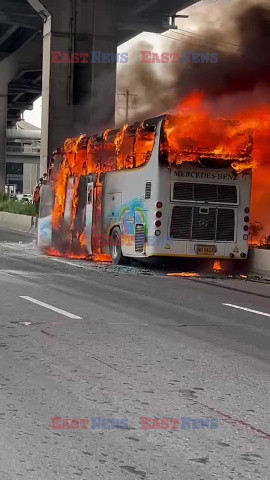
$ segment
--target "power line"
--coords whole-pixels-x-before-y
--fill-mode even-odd
[[[193,38],[183,34],[179,34],[181,35],[189,39],[189,40],[181,40],[174,37],[169,36],[164,34],[159,34],[163,37],[165,37],[181,43],[188,43],[191,45],[199,46],[201,49],[202,47],[209,48],[213,48],[213,45],[200,43],[196,43],[192,41],[190,41],[190,39],[192,39]],[[175,33],[177,32],[172,32]],[[228,46],[230,45],[229,43]],[[198,38],[197,40],[199,40]],[[221,46],[220,44],[219,46]]]
[[[181,33],[179,31],[188,33],[189,34],[195,38],[197,37],[201,37],[207,39],[212,40],[211,37],[209,37],[205,35],[198,34],[195,32],[190,31],[188,30],[180,29],[178,27],[177,31],[175,31],[173,32],[181,35]],[[222,41],[223,40],[217,40],[216,43],[220,43],[225,45],[228,46],[240,47],[240,45],[238,44],[234,44]],[[182,34],[183,36],[188,36],[183,34]]]
[[[209,37],[205,37],[205,39],[207,39],[210,41],[214,42],[214,43],[219,45],[220,46],[226,46],[231,47],[233,46],[235,48],[240,48],[240,45],[232,44],[224,42],[217,40],[212,39]],[[195,38],[193,39],[200,41],[200,38],[198,38],[195,36],[190,35],[186,35],[186,34],[175,31],[171,33],[175,33],[181,36],[186,37],[191,39]],[[211,46],[213,46],[212,44]]]
[[[164,34],[159,34],[163,37],[164,37],[168,38],[177,42],[184,43],[189,43],[191,45],[199,46],[201,49],[202,47],[209,48],[210,46],[211,45],[200,44],[192,42],[189,41],[191,40],[181,40],[177,38],[169,36]]]

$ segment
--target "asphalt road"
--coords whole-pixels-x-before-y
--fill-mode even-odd
[[[166,272],[136,267],[120,267],[41,256],[31,238],[0,230],[0,316],[1,336],[0,393],[1,397],[0,418],[0,480],[62,480],[85,479],[210,480],[269,479],[270,415],[269,399],[270,325],[270,286],[236,280],[202,279],[196,280],[166,276]],[[174,422],[160,422],[165,418]]]

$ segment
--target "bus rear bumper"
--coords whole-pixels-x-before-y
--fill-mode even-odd
[[[159,253],[155,253],[144,256],[144,258],[151,257],[166,257],[185,258],[190,258],[197,259],[195,258],[212,259],[219,259],[234,260],[232,259],[239,260],[244,260],[248,257],[246,253],[246,257],[235,256],[235,257],[216,255],[200,255],[192,254],[194,255],[182,254],[177,254]]]
[[[246,259],[248,255],[248,247],[247,243],[240,242],[238,243],[233,242],[227,243],[222,243],[200,242],[177,242],[173,241],[171,245],[167,244],[158,248],[149,246],[146,249],[146,256],[163,256],[195,258],[229,259]]]

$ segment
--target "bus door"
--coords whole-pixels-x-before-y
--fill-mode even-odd
[[[92,247],[93,253],[102,253],[102,248],[103,244],[102,237],[102,220],[103,208],[102,204],[103,194],[103,185],[100,179],[96,179],[96,180],[93,192],[93,208],[92,231]]]
[[[93,211],[94,203],[93,205],[94,195],[94,182],[90,181],[87,184],[87,193],[86,214],[86,226],[85,230],[86,236],[86,247],[89,254],[93,254],[92,247],[92,241],[93,219]]]
[[[40,248],[47,248],[52,246],[52,213],[54,202],[54,192],[53,185],[49,183],[49,184],[42,186],[40,192],[40,205],[39,209],[38,230],[38,244]]]
[[[71,225],[72,217],[72,210],[74,195],[78,187],[79,183],[79,177],[69,177],[67,184],[66,190],[65,207],[64,211],[63,222],[67,230],[68,228],[68,231]]]

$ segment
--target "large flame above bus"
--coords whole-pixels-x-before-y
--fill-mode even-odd
[[[240,111],[229,118],[220,118],[210,113],[205,104],[203,96],[195,92],[184,100],[179,106],[176,113],[131,125],[125,125],[119,130],[106,130],[103,134],[92,136],[82,135],[78,137],[67,139],[60,154],[61,158],[55,178],[55,199],[52,218],[52,222],[54,230],[60,230],[65,210],[68,180],[71,177],[79,178],[91,174],[96,174],[99,182],[101,174],[110,171],[135,168],[140,167],[149,161],[155,142],[157,126],[162,119],[162,125],[160,145],[160,161],[166,161],[169,168],[174,164],[178,165],[188,161],[197,162],[203,167],[214,167],[230,166],[237,174],[246,169],[257,169],[258,177],[262,168],[270,164],[269,140],[270,126],[270,107],[267,105]],[[72,216],[70,230],[74,231],[74,224],[78,207],[79,191],[79,181],[74,188],[72,203]],[[59,155],[59,150],[53,157],[51,167],[53,172],[55,160]],[[84,235],[81,235],[80,242],[84,246]],[[255,201],[254,209],[256,217],[257,205]],[[268,208],[261,204],[259,208]],[[256,190],[253,194],[256,199]]]
[[[164,123],[164,130],[166,138],[166,143],[163,147],[168,153],[168,161],[169,165],[174,164],[179,165],[184,161],[196,161],[205,165],[208,159],[210,165],[216,165],[222,160],[226,166],[229,161],[233,169],[238,173],[246,169],[255,167],[256,161],[253,157],[253,129],[246,123],[236,118],[229,119],[214,117],[208,113],[203,103],[203,96],[195,92],[183,102],[179,107],[177,114],[171,116],[167,116]]]
[[[269,213],[270,195],[270,105],[266,103],[254,103],[245,108],[239,109],[227,118],[218,118],[209,113],[215,108],[202,94],[194,92],[179,105],[178,110],[172,121],[169,119],[165,127],[171,150],[171,159],[180,164],[184,156],[181,151],[183,144],[190,144],[190,150],[201,150],[206,149],[205,154],[206,159],[211,151],[217,157],[229,158],[235,153],[239,155],[231,165],[239,173],[249,166],[253,169],[252,206],[252,221],[261,228],[260,237],[270,235],[270,217]],[[191,160],[198,158],[193,154],[189,156]],[[253,239],[253,243],[259,243],[259,238]]]

